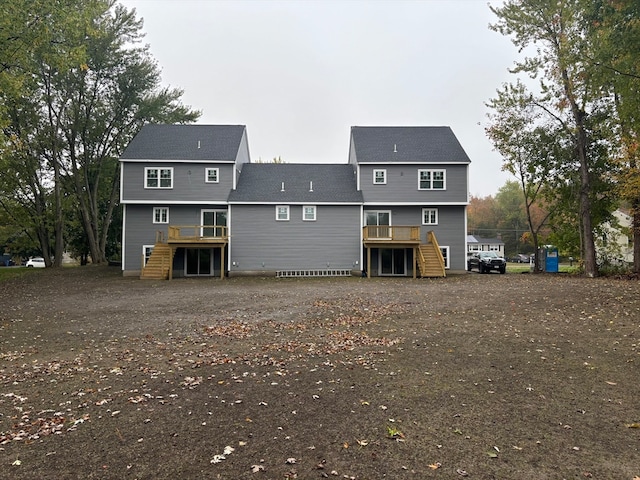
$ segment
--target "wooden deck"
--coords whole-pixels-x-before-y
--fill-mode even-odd
[[[228,244],[228,228],[225,226],[215,226],[193,225],[191,226],[169,226],[168,231],[168,237],[166,241],[169,245],[174,245],[178,247],[190,246],[195,248],[199,247],[214,246],[222,246]]]
[[[421,277],[445,277],[444,260],[433,231],[428,231],[426,238],[426,243],[421,243],[420,234],[421,226],[389,226],[381,225],[379,226],[363,226],[363,243],[366,249],[366,265],[371,266],[371,248],[409,248],[413,249],[414,266],[413,271],[413,278],[416,278],[418,269]],[[367,267],[367,277],[371,278],[371,269]]]
[[[367,226],[363,227],[363,242],[366,247],[383,247],[385,246],[398,248],[405,247],[410,248],[420,246],[420,226],[387,226],[381,225],[379,226]]]
[[[154,248],[150,258],[146,263],[143,255],[141,278],[160,279],[173,279],[173,258],[177,248],[206,248],[217,247],[221,248],[221,258],[225,259],[225,249],[228,244],[228,228],[224,226],[194,225],[188,226],[179,226],[169,225],[167,238],[162,231],[156,232],[156,239]],[[224,261],[222,261],[221,278],[225,276]]]

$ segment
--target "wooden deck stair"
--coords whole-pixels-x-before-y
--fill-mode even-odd
[[[165,280],[169,278],[170,265],[172,264],[173,258],[176,250],[170,247],[167,243],[157,242],[154,247],[150,256],[145,266],[143,267],[140,278],[143,279],[150,279]]]
[[[418,249],[417,262],[418,269],[421,277],[446,277],[444,259],[434,234],[430,231],[427,235],[427,244],[421,244]]]

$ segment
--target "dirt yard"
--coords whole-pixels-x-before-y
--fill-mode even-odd
[[[32,272],[0,283],[0,478],[61,479],[427,479],[640,479],[640,283],[636,280],[598,279],[532,274],[480,275],[475,273],[434,280],[341,278],[331,279],[183,279],[161,282],[123,278],[114,267],[82,267]]]

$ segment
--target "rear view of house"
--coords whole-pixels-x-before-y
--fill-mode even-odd
[[[352,127],[347,164],[254,164],[250,162],[246,128],[240,125],[146,125],[132,141],[121,157],[121,202],[123,206],[123,274],[152,278],[191,276],[263,275],[294,276],[341,275],[444,277],[446,270],[466,270],[466,215],[469,159],[449,127]]]
[[[224,276],[226,271],[229,238],[228,225],[228,195],[236,186],[242,166],[250,161],[246,129],[243,125],[145,125],[121,156],[121,202],[123,206],[123,271],[125,275],[145,275],[150,277],[165,278],[170,271],[172,276]]]
[[[349,157],[349,161],[356,168],[358,187],[363,193],[363,224],[365,228],[364,242],[368,271],[378,275],[415,275],[414,264],[421,268],[421,276],[437,276],[439,271],[429,268],[438,262],[428,261],[433,252],[434,243],[442,256],[445,269],[464,270],[466,266],[466,207],[468,203],[468,172],[469,158],[449,127],[352,127]]]

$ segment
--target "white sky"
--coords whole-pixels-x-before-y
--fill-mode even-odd
[[[397,125],[417,126],[450,125],[472,161],[470,169],[470,194],[477,196],[493,195],[511,176],[501,171],[502,160],[483,132],[487,122],[485,103],[504,82],[516,80],[507,70],[518,57],[509,39],[487,28],[495,19],[485,0],[360,1],[352,0],[297,1],[241,0],[120,0],[128,9],[133,7],[144,20],[145,40],[162,70],[163,85],[184,89],[183,103],[202,111],[199,124],[246,124],[252,161],[280,158],[287,163],[347,163],[350,126]],[[492,0],[491,5],[499,5],[502,1]]]

